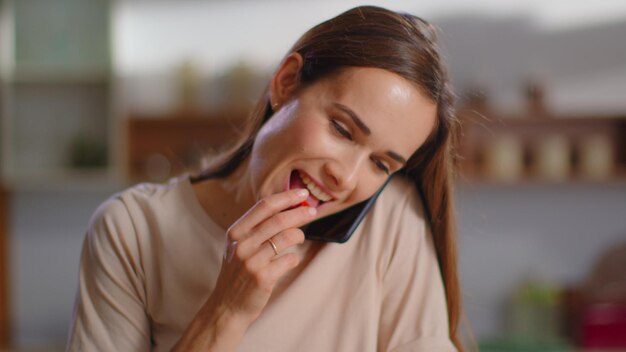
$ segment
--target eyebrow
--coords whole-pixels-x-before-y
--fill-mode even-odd
[[[342,111],[348,115],[353,121],[356,125],[365,135],[370,136],[372,133],[370,129],[354,111],[348,107],[342,104],[338,103],[334,103],[334,106]],[[406,166],[407,161],[401,156],[397,153],[393,151],[387,151],[386,155]]]
[[[396,153],[392,151],[387,151],[386,154],[395,160],[399,162],[404,165],[406,165],[407,162],[403,157]]]

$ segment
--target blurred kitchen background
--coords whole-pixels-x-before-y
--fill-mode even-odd
[[[0,0],[0,346],[11,351],[63,351],[76,287],[80,250],[89,218],[98,205],[114,193],[141,181],[162,181],[185,169],[197,167],[199,158],[226,147],[278,61],[299,35],[313,25],[361,3],[356,1],[96,0]],[[456,190],[459,219],[460,271],[467,319],[483,351],[565,351],[626,350],[626,1],[465,1],[380,1],[370,3],[417,14],[438,25],[459,98],[459,115],[464,123],[460,153],[463,157]]]

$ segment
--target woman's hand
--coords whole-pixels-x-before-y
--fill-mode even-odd
[[[308,191],[304,189],[294,189],[267,197],[259,201],[230,227],[227,232],[227,241],[220,273],[213,293],[198,313],[179,342],[178,349],[190,350],[190,347],[209,348],[219,346],[219,350],[235,350],[248,327],[261,313],[267,303],[276,284],[281,277],[299,264],[300,258],[294,253],[280,254],[287,249],[304,241],[304,233],[298,227],[310,222],[316,213],[316,209],[311,207],[295,207],[307,199]],[[275,250],[271,243],[277,246]]]
[[[217,302],[240,319],[252,323],[258,316],[267,303],[277,281],[287,272],[298,264],[300,259],[293,253],[280,254],[285,250],[304,241],[304,233],[298,227],[310,222],[315,214],[315,208],[307,207],[292,208],[307,199],[308,191],[304,189],[297,189],[273,195],[261,200],[231,226],[227,232],[227,243],[220,273],[213,295]],[[276,247],[276,252],[271,244],[270,240]]]

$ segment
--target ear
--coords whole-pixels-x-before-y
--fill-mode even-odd
[[[290,99],[298,87],[299,85],[300,71],[303,65],[303,57],[298,53],[291,53],[283,60],[272,78],[270,86],[270,103],[274,111]]]

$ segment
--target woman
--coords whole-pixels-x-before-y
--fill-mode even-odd
[[[143,184],[118,194],[100,207],[92,219],[83,250],[79,288],[68,349],[81,350],[277,351],[444,351],[463,350],[456,335],[460,308],[456,263],[454,217],[451,192],[452,144],[456,122],[452,110],[452,94],[431,26],[419,18],[374,7],[360,7],[348,11],[307,31],[281,62],[251,116],[248,133],[235,147],[196,176],[173,179],[166,185]],[[372,196],[392,175],[396,175],[354,235],[344,245],[306,240],[301,228],[312,221],[340,211]]]

